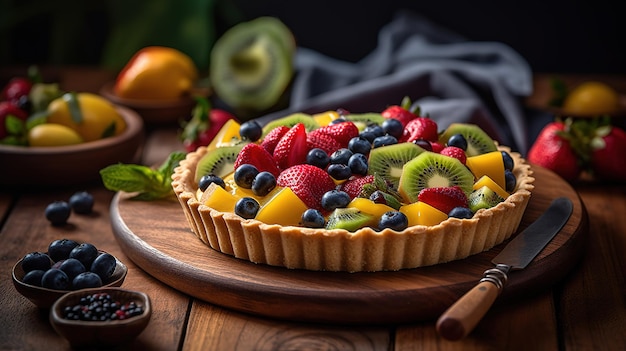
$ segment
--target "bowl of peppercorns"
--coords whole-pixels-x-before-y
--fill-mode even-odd
[[[152,313],[150,299],[146,293],[114,287],[105,288],[83,289],[65,294],[54,303],[50,310],[49,320],[55,331],[69,341],[72,347],[78,348],[96,345],[100,347],[112,347],[130,342],[142,332],[149,322]]]
[[[26,254],[13,266],[12,279],[16,290],[39,308],[50,308],[55,301],[67,293],[81,289],[109,287],[117,287],[121,286],[128,272],[128,267],[110,253],[97,249],[92,243],[80,242],[65,238],[52,241],[48,246],[47,251],[33,251]]]

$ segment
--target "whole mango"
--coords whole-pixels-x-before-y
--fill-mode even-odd
[[[126,128],[126,123],[123,117],[116,109],[114,105],[104,98],[95,94],[83,92],[84,93],[67,93],[51,102],[48,106],[48,113],[47,122],[64,125],[76,131],[85,142],[97,140],[104,138],[121,134]]]
[[[113,91],[118,96],[122,98],[150,100],[161,99],[177,99],[184,95],[189,94],[198,76],[197,68],[189,56],[178,50],[169,47],[151,46],[139,50],[129,61],[117,76]]]

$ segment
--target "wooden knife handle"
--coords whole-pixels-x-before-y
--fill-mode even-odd
[[[478,284],[464,295],[443,313],[437,321],[436,328],[439,335],[446,339],[454,341],[459,340],[467,336],[474,328],[490,308],[501,291],[507,279],[508,266],[499,267],[487,270]]]

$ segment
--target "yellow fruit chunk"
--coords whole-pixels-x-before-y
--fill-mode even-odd
[[[212,182],[204,192],[201,197],[200,201],[205,205],[221,212],[234,212],[235,204],[240,199],[233,195],[220,186]]]
[[[82,138],[86,142],[101,139],[107,137],[121,134],[126,129],[126,122],[116,109],[113,104],[99,95],[88,93],[66,93],[61,97],[54,100],[48,105],[48,113],[47,122],[64,125],[76,131]]]
[[[332,121],[337,119],[340,117],[338,112],[330,110],[331,111],[327,111],[312,115],[312,116],[319,125],[320,126],[324,126],[329,125]]]
[[[407,216],[409,226],[421,225],[430,226],[436,225],[440,223],[448,218],[447,214],[437,209],[426,203],[420,201],[413,203],[400,207],[399,211],[403,213]]]
[[[566,97],[562,107],[566,113],[575,115],[584,116],[610,115],[615,113],[619,108],[619,94],[611,87],[604,83],[595,81],[589,81],[581,84],[572,90]]]
[[[298,226],[301,221],[302,213],[308,209],[307,205],[302,202],[294,192],[289,187],[284,187],[274,196],[269,199],[259,210],[255,218],[267,224],[278,224],[284,226]]]
[[[474,183],[473,188],[475,190],[477,190],[484,186],[488,186],[487,187],[495,192],[504,199],[506,199],[509,195],[509,193],[507,192],[487,175],[483,175],[479,180]]]
[[[64,125],[52,123],[43,123],[45,124],[40,124],[30,129],[28,133],[28,142],[29,146],[38,147],[61,146],[78,144],[83,142],[83,141],[76,131]]]
[[[386,204],[376,203],[369,199],[364,198],[356,197],[348,204],[347,208],[357,208],[362,212],[373,216],[372,220],[366,225],[371,226],[377,227],[380,219],[382,215],[386,212],[390,211],[394,211],[394,209]]]
[[[233,141],[240,141],[240,136],[239,131],[240,127],[240,123],[233,119],[230,119],[222,126],[211,142],[207,147],[208,151],[214,150],[216,148],[226,146],[230,146],[234,145]]]
[[[506,189],[506,185],[504,171],[504,162],[502,154],[500,151],[494,151],[475,156],[468,157],[465,163],[474,175],[476,179],[480,179],[482,176],[487,175],[501,187],[501,188]]]

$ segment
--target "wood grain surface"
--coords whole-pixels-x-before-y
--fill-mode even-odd
[[[220,253],[204,245],[188,228],[181,208],[176,199],[147,202],[128,200],[128,194],[118,193],[112,201],[111,210],[113,232],[127,256],[152,276],[177,289],[202,300],[239,311],[263,316],[296,321],[365,324],[411,322],[435,318],[478,281],[485,270],[494,266],[489,262],[505,244],[466,259],[428,267],[390,272],[359,273],[325,272],[298,270],[255,264]],[[536,187],[520,226],[522,230],[543,212],[555,197],[567,196],[574,202],[574,212],[564,228],[528,268],[511,274],[509,282],[500,299],[505,300],[521,293],[525,294],[546,288],[561,278],[579,257],[582,240],[586,231],[586,211],[575,191],[552,172],[535,166]]]

